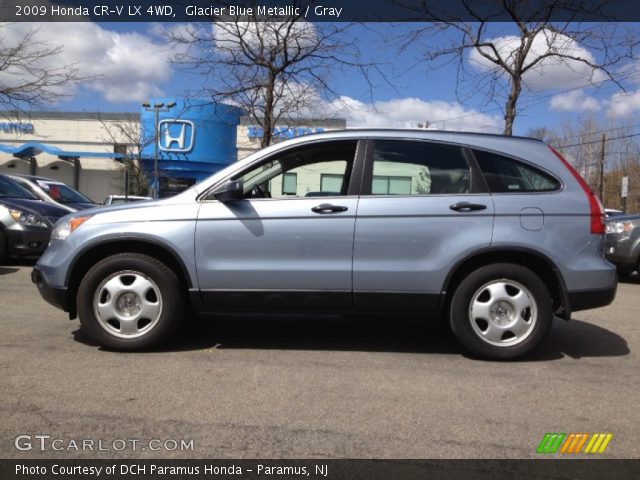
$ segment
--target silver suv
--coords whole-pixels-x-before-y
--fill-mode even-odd
[[[484,134],[424,131],[352,130],[303,137],[271,146],[223,170],[175,197],[155,202],[106,208],[69,215],[57,223],[50,245],[33,270],[33,279],[45,300],[79,318],[85,331],[104,347],[120,350],[148,349],[170,338],[188,306],[199,313],[223,310],[268,310],[413,314],[446,319],[462,346],[473,355],[501,359],[519,357],[537,346],[548,333],[555,316],[568,320],[573,312],[606,305],[614,299],[617,283],[616,268],[603,258],[604,211],[598,199],[571,166],[560,155],[538,140]]]

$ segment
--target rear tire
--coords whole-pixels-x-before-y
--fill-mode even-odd
[[[450,310],[450,325],[455,336],[461,345],[474,356],[492,359],[513,359],[524,355],[539,345],[549,332],[553,318],[552,299],[545,285],[539,277],[529,269],[515,264],[504,263],[485,266],[476,270],[463,279],[453,294]]]
[[[80,283],[77,297],[78,313],[83,330],[94,340],[102,346],[112,350],[127,351],[145,350],[156,347],[168,340],[181,322],[184,310],[184,290],[175,272],[159,260],[142,254],[132,253],[115,254],[102,260],[89,270]]]

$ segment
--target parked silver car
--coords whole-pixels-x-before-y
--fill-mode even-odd
[[[51,203],[66,209],[71,212],[97,207],[98,205],[85,195],[65,184],[59,181],[44,177],[19,174],[5,174],[40,199],[46,202]]]
[[[102,346],[123,351],[150,348],[170,338],[189,304],[197,312],[225,310],[417,313],[424,316],[445,318],[463,347],[474,355],[492,358],[514,358],[529,352],[548,334],[554,315],[568,320],[573,312],[609,304],[616,294],[616,268],[604,259],[604,211],[598,199],[572,167],[546,144],[533,139],[471,133],[423,131],[349,130],[294,139],[263,149],[174,197],[154,202],[121,206],[67,216],[56,226],[50,245],[33,270],[33,279],[45,299],[80,319],[84,330]]]

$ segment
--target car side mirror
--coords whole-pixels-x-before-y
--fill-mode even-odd
[[[227,182],[223,185],[214,193],[214,197],[218,200],[222,202],[239,200],[243,198],[244,194],[243,182],[240,180],[232,180]]]

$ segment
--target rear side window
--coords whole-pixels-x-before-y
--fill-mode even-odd
[[[419,141],[391,140],[376,140],[374,145],[373,158],[373,169],[371,181],[371,195],[414,195],[437,194],[457,194],[469,192],[470,184],[470,168],[459,147]]]
[[[558,190],[561,186],[560,182],[555,178],[543,171],[513,159],[502,156],[491,152],[481,151],[474,151],[474,154],[486,180],[491,193],[536,192],[545,192]]]

